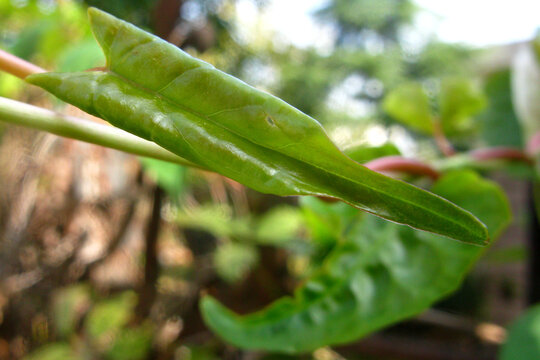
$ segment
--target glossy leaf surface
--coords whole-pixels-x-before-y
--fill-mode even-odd
[[[390,324],[417,314],[456,288],[483,250],[477,247],[457,242],[444,241],[438,236],[389,223],[367,214],[358,214],[354,219],[349,219],[335,249],[315,276],[295,292],[294,297],[280,299],[261,311],[245,316],[239,316],[224,307],[212,297],[203,298],[201,308],[205,320],[212,330],[228,342],[243,348],[295,353],[310,351],[323,346],[350,342]],[[434,184],[433,191],[470,210],[486,223],[492,236],[497,236],[510,220],[510,211],[505,195],[496,184],[481,178],[472,171],[449,173]],[[341,205],[337,204],[336,211],[342,213]]]
[[[185,53],[176,47],[129,24],[95,9],[89,9],[92,28],[107,58],[107,69],[103,71],[37,74],[27,77],[28,81],[44,88],[60,98],[110,122],[114,125],[157,144],[203,167],[220,173],[261,192],[279,195],[320,195],[337,198],[386,219],[467,242],[485,244],[488,240],[487,230],[476,218],[448,201],[408,184],[378,174],[358,164],[343,154],[330,140],[318,122],[277,98],[250,86]]]

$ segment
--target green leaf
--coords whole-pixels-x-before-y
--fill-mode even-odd
[[[383,108],[392,118],[415,130],[425,134],[432,134],[434,129],[429,100],[421,85],[417,83],[407,83],[399,86],[390,92],[385,98],[383,102]]]
[[[500,356],[500,360],[540,359],[540,304],[537,304],[520,317],[518,319],[510,328],[508,338],[506,342],[501,349]]]
[[[180,165],[168,162],[150,158],[139,158],[142,164],[144,169],[153,179],[160,186],[164,189],[172,200],[176,201],[183,191],[184,185],[185,168]]]
[[[448,135],[459,135],[473,130],[475,126],[472,116],[476,114],[484,108],[486,104],[486,98],[481,89],[474,84],[471,80],[458,77],[449,77],[442,80],[441,85],[441,90],[439,95],[440,117],[444,132]]]
[[[397,155],[401,154],[397,147],[390,143],[379,146],[366,146],[364,145],[351,147],[344,150],[344,153],[352,159],[362,164],[381,157]]]
[[[151,349],[154,330],[150,325],[146,324],[141,326],[133,328],[124,329],[119,332],[109,350],[106,351],[105,356],[106,359],[115,360],[140,360],[148,358],[148,354]]]
[[[457,242],[444,241],[440,236],[398,226],[366,214],[357,214],[344,228],[341,240],[317,273],[291,297],[282,298],[261,311],[244,316],[237,316],[209,295],[201,300],[201,309],[204,320],[211,329],[228,342],[242,348],[294,353],[310,351],[323,346],[350,342],[381,328],[419,313],[458,287],[463,278],[482,252],[481,248]],[[434,192],[446,197],[474,213],[487,224],[491,235],[495,237],[506,227],[510,219],[509,205],[503,192],[495,183],[482,179],[474,172],[465,171],[451,173],[441,178],[433,187]]]
[[[88,315],[85,325],[86,331],[91,338],[100,342],[104,339],[107,340],[124,326],[127,324],[131,316],[133,307],[135,303],[135,295],[129,291],[110,299],[101,302],[95,305],[91,312]]]
[[[251,235],[251,219],[249,216],[241,217],[234,217],[234,211],[232,207],[227,204],[219,203],[210,203],[199,206],[190,206],[179,208],[176,217],[176,223],[185,228],[204,230],[211,233],[217,237],[228,237],[247,240]]]
[[[177,354],[180,356],[177,358],[184,360],[218,360],[221,358],[216,355],[214,350],[209,346],[192,346],[194,345],[187,346],[183,345],[176,350],[175,354]]]
[[[83,284],[78,284],[58,290],[54,295],[52,310],[56,332],[59,337],[67,338],[75,332],[77,324],[90,304],[90,298],[88,285]]]
[[[52,343],[43,346],[37,349],[25,357],[24,356],[24,360],[75,360],[80,359],[72,350],[69,344],[65,343]]]
[[[219,246],[214,254],[214,264],[218,275],[228,282],[233,283],[242,280],[253,267],[257,264],[259,259],[256,247],[246,244],[228,242]]]
[[[61,55],[58,60],[59,64],[58,66],[61,72],[74,71],[79,71],[103,65],[104,59],[103,55],[98,45],[90,39],[88,39],[75,44],[66,49]]]
[[[322,201],[312,197],[306,197],[301,199],[302,209],[305,221],[309,230],[309,238],[318,245],[327,246],[332,246],[339,240],[347,227],[355,218],[359,216],[358,212],[353,208],[343,203],[330,203]]]
[[[200,60],[193,58],[176,47],[129,24],[96,9],[89,9],[93,32],[105,52],[108,70],[77,73],[50,73],[30,75],[27,80],[51,92],[60,98],[110,122],[114,125],[157,144],[203,167],[222,174],[261,192],[279,195],[322,195],[340,199],[359,208],[389,220],[475,244],[486,244],[488,240],[486,228],[475,217],[443,199],[413,186],[376,173],[358,164],[343,154],[330,140],[318,122],[270,94],[255,89]]]
[[[258,243],[278,246],[283,244],[296,237],[303,225],[301,213],[297,207],[287,206],[280,206],[272,209],[259,219],[257,225],[255,232],[255,236]]]

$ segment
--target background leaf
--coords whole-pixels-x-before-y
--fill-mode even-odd
[[[379,146],[367,146],[363,145],[351,147],[344,150],[344,153],[352,159],[362,164],[381,157],[396,155],[400,155],[400,152],[396,146],[390,143]]]
[[[476,124],[473,119],[473,116],[482,110],[486,105],[486,99],[481,89],[474,83],[468,79],[457,77],[446,77],[441,82],[441,87],[439,97],[440,117],[445,134],[450,135],[456,135],[469,132],[475,128]]]
[[[90,337],[99,342],[104,340],[108,341],[120,329],[127,324],[131,316],[135,298],[133,293],[129,292],[126,292],[113,298],[105,300],[96,304],[93,309],[89,313],[85,323],[85,327]]]
[[[61,289],[55,293],[53,301],[53,312],[55,329],[58,336],[65,339],[75,332],[77,324],[90,304],[90,298],[88,286],[84,284],[77,285]]]
[[[150,158],[139,158],[142,164],[144,169],[156,183],[164,189],[173,201],[178,201],[184,189],[185,175],[185,168],[181,165]]]
[[[400,85],[391,91],[385,98],[382,105],[384,110],[394,119],[411,128],[424,134],[433,134],[433,123],[429,99],[427,95],[420,84],[411,82]]]
[[[234,314],[209,296],[202,299],[201,306],[202,314],[209,327],[228,342],[243,348],[293,353],[310,351],[323,346],[349,342],[392,323],[417,314],[456,288],[483,250],[477,247],[455,242],[448,242],[439,236],[397,226],[366,214],[358,214],[347,222],[341,239],[336,239],[337,246],[316,274],[295,292],[294,298],[282,298],[261,311],[243,317]],[[491,234],[494,238],[505,228],[510,220],[510,210],[505,195],[496,184],[481,178],[472,171],[449,173],[434,184],[433,191],[448,198],[474,213],[487,224]]]
[[[513,323],[509,330],[508,337],[500,352],[500,360],[540,359],[540,304],[537,304],[529,309]]]
[[[72,352],[71,346],[67,343],[51,343],[37,349],[24,358],[24,360],[76,360],[81,359]]]
[[[218,275],[228,282],[233,283],[237,282],[243,279],[247,274],[258,262],[259,258],[256,248],[251,245],[239,243],[228,242],[219,246],[218,246],[214,255],[214,263]]]

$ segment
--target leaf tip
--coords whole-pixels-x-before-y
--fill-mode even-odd
[[[199,306],[200,308],[201,314],[205,322],[211,327],[214,327],[212,325],[217,318],[216,316],[222,312],[225,308],[213,297],[209,295],[206,295],[201,298]]]
[[[51,87],[51,85],[58,85],[59,80],[57,80],[55,76],[51,76],[51,73],[39,73],[35,74],[32,74],[26,77],[25,80],[28,83],[38,86],[42,88],[47,89]],[[51,84],[51,82],[56,82],[56,84]]]
[[[102,48],[108,60],[108,51],[117,33],[119,24],[122,21],[115,17],[99,9],[91,6],[88,10],[88,16],[92,31],[97,41]]]
[[[475,219],[475,229],[474,234],[471,230],[469,237],[461,239],[456,237],[456,239],[466,243],[472,245],[483,247],[490,244],[490,236],[489,231],[486,225],[481,221],[473,214],[471,212],[471,216]]]

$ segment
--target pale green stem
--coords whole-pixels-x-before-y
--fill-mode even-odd
[[[143,139],[116,128],[84,119],[64,115],[48,110],[6,98],[0,97],[0,121],[45,131],[61,136],[75,139],[119,150],[133,154],[157,159],[197,168],[201,167],[166,150],[152,142]]]

